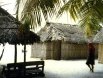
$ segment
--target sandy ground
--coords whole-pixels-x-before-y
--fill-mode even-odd
[[[102,67],[103,69],[103,64],[99,64],[97,60],[96,59],[94,73],[90,72],[89,68],[86,66],[85,61],[87,60],[63,60],[59,61],[53,60],[45,60],[45,77],[43,78],[103,78],[103,71]]]
[[[96,59],[94,73],[90,72],[89,68],[87,67],[85,63],[87,61],[85,60],[58,60],[60,61],[56,60],[43,60],[45,61],[45,65],[44,69],[45,77],[35,77],[38,78],[103,78],[103,64],[99,64],[97,60]],[[38,59],[33,59],[36,60],[40,60]]]
[[[98,62],[96,59],[94,73],[90,72],[89,68],[87,67],[85,63],[87,61],[85,60],[44,60],[45,62],[44,73],[45,71],[45,76],[44,78],[103,78],[103,64],[98,63]],[[3,57],[1,61],[0,60],[0,64],[6,64],[12,62],[14,62],[14,47],[13,45],[9,46],[8,47],[8,43],[5,48],[5,52]],[[18,48],[18,62],[21,61],[23,61],[23,51],[22,53],[23,48],[24,47],[20,46]],[[41,60],[38,58],[30,58],[31,54],[30,53],[30,46],[27,46],[27,61],[36,60]],[[2,45],[1,47],[0,51],[1,49],[0,53],[2,50]],[[37,78],[39,78],[38,76]],[[44,77],[40,77],[42,78]]]

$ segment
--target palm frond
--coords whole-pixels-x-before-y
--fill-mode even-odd
[[[48,19],[48,15],[47,17],[48,13],[50,17],[51,15],[51,17],[55,14],[57,13],[57,9],[61,6],[61,0],[25,0],[27,1],[23,0],[22,1],[23,2],[24,2],[24,4],[21,16],[22,20],[21,18],[22,22],[26,16],[27,17],[30,16],[31,18],[30,17],[31,21],[31,26],[35,26],[34,27],[38,25],[39,24],[40,25],[42,21],[42,13],[46,21]],[[19,4],[21,3],[19,2],[21,0],[20,0],[16,3]],[[16,8],[19,10],[19,8],[22,8],[20,7]]]
[[[103,8],[100,7],[103,6],[103,3],[102,3],[97,0],[93,0],[95,1],[85,2],[85,4],[80,8],[80,12],[81,18],[80,25],[84,30],[85,31],[87,36],[95,35],[101,28],[102,26],[99,24],[102,22],[102,18],[103,16],[101,15],[103,12],[99,10]],[[99,6],[100,3],[101,6]]]
[[[58,16],[63,14],[63,12],[67,11],[65,12],[69,11],[71,17],[75,20],[79,18],[78,11],[79,13],[79,10],[84,3],[84,0],[70,0],[59,10],[58,15]]]

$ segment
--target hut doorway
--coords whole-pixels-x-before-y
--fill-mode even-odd
[[[47,59],[51,58],[49,59],[60,60],[61,58],[61,40],[58,40],[56,41],[47,42],[46,45],[46,55]]]

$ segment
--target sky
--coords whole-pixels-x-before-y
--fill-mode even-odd
[[[17,0],[0,0],[0,6],[6,10],[11,14],[14,16],[15,12],[15,1]]]
[[[0,5],[4,5],[2,7],[8,11],[8,12],[14,16],[15,12],[15,4],[16,0],[0,0]],[[52,22],[64,23],[69,24],[76,24],[76,22],[75,22],[70,18],[71,17],[66,14],[65,14],[63,15],[62,16],[62,17],[58,19],[52,18],[54,19],[49,19],[51,23]]]

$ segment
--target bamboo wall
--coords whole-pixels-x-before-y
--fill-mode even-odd
[[[46,50],[46,59],[51,59],[60,60],[61,58],[61,41],[54,41],[46,43],[46,47],[47,45]]]
[[[99,44],[98,51],[98,62],[103,64],[103,44]]]
[[[43,43],[34,43],[31,47],[31,58],[42,58],[46,57],[46,45]]]
[[[63,42],[62,44],[61,55],[61,59],[78,59],[76,58],[81,59],[86,58],[87,54],[87,45],[85,44],[71,44],[67,42]]]
[[[42,43],[34,44],[32,47],[32,54],[31,52],[32,56],[33,57],[37,57],[47,59],[53,59],[57,60],[64,59],[62,60],[73,59],[83,59],[87,58],[87,53],[88,55],[87,51],[88,53],[87,49],[88,51],[87,46],[87,44],[77,44],[66,42],[57,41],[54,41],[50,42]],[[98,46],[99,45],[95,44],[96,52],[96,58],[98,54]]]
[[[87,44],[77,44],[65,42],[62,42],[61,56],[61,59],[86,59],[88,54],[88,48]],[[96,54],[95,54],[97,58],[98,52],[97,54],[98,50],[98,45],[96,44],[94,45],[96,49]]]

